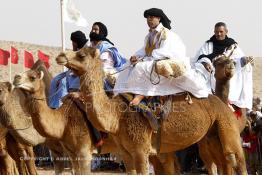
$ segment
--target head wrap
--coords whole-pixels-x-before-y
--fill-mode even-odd
[[[72,33],[71,34],[71,41],[75,42],[77,44],[77,48],[80,49],[87,43],[88,39],[86,39],[86,37],[84,33],[80,31],[76,31]]]
[[[171,23],[170,19],[166,16],[162,10],[157,8],[150,8],[152,9],[145,10],[144,12],[144,16],[146,19],[149,15],[150,16],[160,17],[160,21],[163,25],[165,27],[169,29],[171,29],[170,23]]]
[[[106,38],[108,34],[107,28],[103,23],[99,22],[96,22],[92,25],[97,25],[99,28],[99,34],[100,34]]]
[[[106,38],[108,34],[107,28],[103,23],[99,22],[95,22],[93,25],[93,26],[96,25],[99,27],[99,34],[96,33],[91,31],[89,35],[90,40],[93,41],[106,41],[113,45],[114,45],[110,40]]]

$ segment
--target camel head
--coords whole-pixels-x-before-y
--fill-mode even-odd
[[[0,82],[0,106],[4,105],[8,97],[12,90],[12,84],[9,82]]]
[[[100,54],[98,49],[94,49],[94,48],[89,47],[87,48],[83,48],[78,51],[74,52],[74,51],[61,52],[57,57],[56,60],[57,64],[65,66],[73,71],[76,75],[80,76],[82,75],[88,71],[92,70],[94,63],[99,60],[100,62],[99,56]]]
[[[16,88],[19,88],[27,92],[33,93],[38,92],[38,91],[43,89],[44,84],[42,80],[44,76],[44,73],[42,71],[32,70],[28,70],[20,75],[16,75],[14,78],[14,82],[13,83]]]
[[[215,68],[215,78],[218,80],[228,80],[232,78],[235,72],[235,64],[236,64],[233,60],[228,57],[227,57],[224,55],[220,55],[214,59],[213,64]]]

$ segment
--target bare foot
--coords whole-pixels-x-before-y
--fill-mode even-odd
[[[143,101],[144,96],[142,95],[135,95],[135,96],[131,102],[130,101],[130,106],[137,106],[141,101],[142,99]]]

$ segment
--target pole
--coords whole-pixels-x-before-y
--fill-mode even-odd
[[[11,82],[12,80],[12,72],[10,71],[12,71],[11,67],[12,61],[11,62],[12,56],[12,49],[10,45],[10,60],[9,65],[10,63],[9,68],[9,82],[13,83]]]
[[[25,49],[23,52],[23,59],[24,57],[23,62],[23,72],[25,72]]]
[[[60,2],[61,6],[60,4],[61,10],[61,33],[62,47],[62,51],[65,51],[65,39],[64,32],[65,34],[64,30],[65,32],[64,27],[64,14],[63,10],[64,2],[63,0],[60,0]]]
[[[61,34],[62,48],[63,53],[65,50],[65,37],[64,33],[65,34],[64,19],[64,14],[63,9],[64,11],[64,0],[60,0],[60,4],[61,10],[60,9],[61,13]],[[67,70],[68,69],[64,66],[63,65],[63,70],[62,70],[63,72]]]

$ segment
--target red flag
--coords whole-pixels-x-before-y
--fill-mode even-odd
[[[25,50],[24,51],[24,66],[28,68],[31,68],[32,67],[34,63],[34,59],[32,54],[29,52]]]
[[[0,50],[0,64],[3,65],[8,65],[8,58],[10,57],[10,53],[8,51],[1,49]]]
[[[15,48],[11,46],[11,62],[14,64],[18,64],[18,50]]]
[[[44,62],[46,67],[49,68],[50,67],[49,60],[49,56],[43,53],[42,51],[38,50],[38,58]]]

